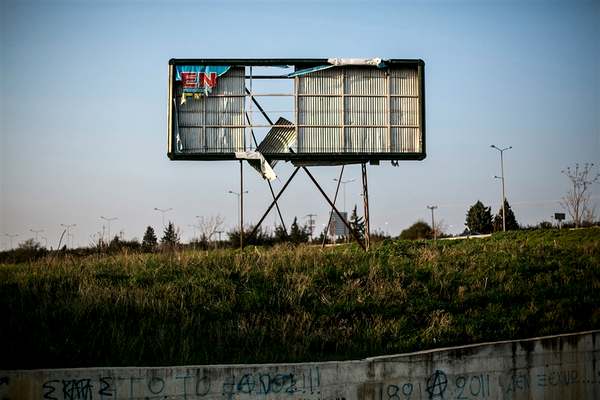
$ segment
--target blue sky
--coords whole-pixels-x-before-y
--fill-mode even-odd
[[[56,246],[62,224],[75,223],[75,244],[88,245],[89,235],[102,229],[101,215],[120,218],[111,225],[112,232],[123,230],[126,237],[141,237],[147,224],[161,229],[160,215],[153,208],[174,208],[167,216],[183,229],[185,239],[190,237],[195,215],[222,215],[228,228],[237,223],[236,199],[226,191],[239,188],[236,162],[172,162],[166,157],[166,127],[167,65],[169,58],[248,57],[351,57],[419,58],[426,61],[427,158],[420,162],[403,162],[396,168],[387,163],[369,168],[372,226],[396,234],[417,220],[431,218],[425,205],[438,204],[437,215],[454,234],[463,230],[467,207],[480,199],[496,213],[500,205],[499,156],[489,145],[512,146],[505,159],[507,197],[521,223],[529,225],[548,219],[561,208],[558,202],[569,186],[560,170],[577,162],[600,162],[600,2],[489,1],[469,2],[432,1],[186,2],[7,2],[1,2],[0,91],[1,141],[0,233],[3,247],[7,245],[5,234],[20,234],[16,242],[32,236],[30,229],[44,229],[50,245]],[[327,206],[307,177],[300,175],[281,200],[286,220],[317,213],[317,227],[326,222]],[[268,187],[255,172],[246,167],[247,221],[256,221],[269,203]],[[344,176],[358,180],[347,186],[347,207],[360,202],[360,168],[352,165]],[[328,191],[333,192],[338,168],[320,167],[313,170]],[[279,189],[293,168],[281,163],[276,169],[282,180],[274,184]],[[599,184],[592,193],[600,209]],[[273,225],[273,214],[266,221]]]

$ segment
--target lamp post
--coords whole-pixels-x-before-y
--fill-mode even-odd
[[[13,249],[13,238],[15,238],[19,236],[18,234],[5,234],[9,239],[10,245],[10,249]]]
[[[72,246],[72,240],[73,242],[72,236],[70,232],[70,229],[76,226],[76,224],[60,224],[60,226],[65,228],[67,236],[67,246],[69,243],[69,238],[71,238],[71,248]]]
[[[238,208],[238,212],[240,220],[239,225],[240,233],[239,231],[240,237],[240,246],[242,249],[243,245],[243,203],[242,205],[243,199],[243,194],[248,193],[248,191],[237,192],[230,190],[229,189],[228,193],[236,195],[238,198],[238,203],[237,201]]]
[[[107,217],[101,216],[100,218],[106,221],[107,221],[108,227],[108,238],[107,242],[109,245],[112,239],[111,236],[111,231],[110,226],[111,228],[111,222],[116,220],[119,218],[117,217]]]
[[[432,229],[434,240],[437,240],[437,233],[435,228],[434,211],[434,210],[438,208],[438,206],[433,205],[431,206],[427,206],[427,208],[431,210],[432,224]]]
[[[163,228],[165,227],[164,216],[165,218],[165,213],[166,213],[173,210],[173,208],[162,209],[158,208],[155,207],[154,210],[157,211],[161,212],[162,216],[162,224]]]
[[[506,226],[505,203],[505,179],[503,163],[503,152],[507,150],[512,149],[512,146],[511,146],[504,148],[499,148],[493,144],[490,147],[495,149],[499,151],[500,155],[501,167],[501,176],[499,177],[495,176],[495,178],[497,178],[501,179],[502,183],[502,213],[503,231],[506,231]]]
[[[346,184],[349,183],[356,181],[354,180],[356,179],[344,180],[340,180],[337,178],[332,179],[337,182],[338,180],[339,182],[339,183],[343,185],[343,196],[344,200],[343,205],[344,206],[343,211],[346,212]]]
[[[29,230],[33,233],[35,233],[35,240],[37,244],[38,241],[38,234],[44,232],[43,228],[38,230],[32,229]]]

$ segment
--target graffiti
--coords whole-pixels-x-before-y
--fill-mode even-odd
[[[231,374],[219,379],[218,385],[214,385],[209,376],[198,370],[197,374],[175,375],[168,379],[164,377],[155,375],[144,377],[135,376],[125,377],[102,376],[96,379],[87,377],[79,379],[55,380],[45,381],[42,385],[42,395],[45,400],[90,400],[137,399],[141,397],[146,400],[159,399],[166,397],[187,400],[220,397],[224,399],[232,399],[240,395],[260,396],[275,395],[296,396],[295,400],[347,400],[342,397],[329,397],[325,399],[320,398],[320,372],[318,366],[294,373],[289,372],[284,373],[259,372],[236,375]],[[212,388],[220,391],[210,393]],[[304,399],[298,399],[297,395],[301,395]],[[175,397],[170,393],[178,393]]]
[[[225,378],[222,387],[222,394],[230,399],[237,394],[253,394],[257,395],[280,394],[285,394],[292,395],[299,393],[306,395],[311,395],[320,394],[320,374],[319,367],[314,367],[296,374],[290,373],[265,373],[243,374],[240,376],[231,375]]]
[[[444,394],[446,390],[448,384],[448,380],[446,375],[443,371],[437,370],[427,379],[426,391],[429,395],[429,399],[433,399],[437,398],[444,399]]]

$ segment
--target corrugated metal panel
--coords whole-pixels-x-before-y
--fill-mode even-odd
[[[358,94],[362,95],[371,94],[381,95],[387,93],[387,80],[385,71],[375,68],[370,68],[360,67],[358,68],[344,68],[344,92],[347,94]],[[341,70],[337,73],[341,73]]]
[[[228,153],[244,150],[244,128],[233,128],[227,126],[236,125],[244,125],[244,117],[245,97],[239,97],[245,95],[244,76],[244,68],[231,68],[228,72],[219,78],[216,87],[210,95],[198,98],[188,97],[184,104],[177,103],[178,131],[181,142],[181,153],[216,153],[221,152]],[[179,99],[183,93],[180,86],[176,92]]]
[[[320,71],[301,76],[298,82],[298,94],[338,94],[342,93],[342,82],[340,78],[340,74],[341,68],[332,68]]]
[[[391,150],[392,152],[403,153],[401,152],[416,153],[421,152],[422,144],[419,129],[417,128],[391,128],[391,135],[392,143]]]
[[[290,148],[296,140],[295,129],[293,123],[284,118],[280,117],[274,125],[288,125],[291,127],[273,127],[257,147],[257,151],[264,154],[283,153],[288,153]]]
[[[395,68],[391,68],[390,73],[391,95],[402,95],[417,96],[419,84],[417,69]]]
[[[400,131],[396,128],[393,133],[390,125],[406,125],[408,129],[419,125],[418,76],[416,69],[403,68],[386,70],[374,68],[346,67],[334,68],[298,77],[299,98],[298,103],[298,152],[334,152],[357,153],[416,152],[420,149],[420,137],[413,137],[418,130]],[[341,129],[325,128],[337,126]],[[304,125],[311,125],[314,127],[301,127]]]
[[[391,125],[406,125],[415,126],[419,124],[419,103],[417,98],[397,97],[391,97]]]

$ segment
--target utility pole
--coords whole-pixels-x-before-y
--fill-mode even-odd
[[[37,244],[38,242],[38,234],[44,232],[43,228],[38,230],[30,229],[31,232],[35,233],[35,240]]]
[[[434,240],[437,240],[437,234],[435,226],[434,211],[434,210],[438,208],[438,206],[433,205],[431,206],[427,206],[427,208],[431,210],[432,225],[432,229]]]
[[[501,170],[501,177],[495,176],[495,178],[497,178],[501,179],[502,183],[502,211],[503,231],[506,231],[506,226],[505,203],[505,179],[503,163],[503,152],[507,150],[512,149],[512,146],[511,146],[504,148],[499,148],[493,144],[489,147],[496,149],[500,152]]]
[[[163,230],[165,227],[165,219],[164,221],[165,213],[166,213],[173,210],[173,208],[162,209],[158,208],[155,207],[154,210],[157,211],[161,212],[162,216],[162,222]]]
[[[15,238],[19,236],[18,234],[4,234],[9,238],[10,244],[10,248],[12,251],[13,247],[13,238]]]
[[[101,216],[100,218],[106,221],[107,221],[108,227],[108,238],[107,242],[109,245],[112,239],[111,236],[111,231],[110,226],[111,228],[111,222],[116,220],[119,218],[117,217],[107,217]]]

